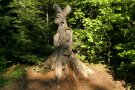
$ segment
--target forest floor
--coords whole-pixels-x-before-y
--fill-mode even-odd
[[[0,90],[126,90],[124,86],[125,82],[121,80],[114,80],[112,75],[108,69],[107,70],[106,65],[100,64],[93,64],[88,66],[95,72],[94,74],[89,76],[89,78],[84,78],[78,77],[78,81],[74,81],[70,79],[71,80],[65,80],[63,79],[58,85],[58,83],[54,81],[54,72],[49,72],[45,74],[36,71],[40,68],[37,68],[37,66],[34,66],[27,68],[27,72],[25,76],[20,79],[16,80],[13,80],[12,83],[9,84],[4,87],[0,88]]]

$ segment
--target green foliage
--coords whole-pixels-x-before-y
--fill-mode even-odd
[[[9,74],[8,72],[7,74],[10,79],[16,80],[22,78],[26,73],[25,69],[21,66],[19,65],[15,65],[17,66],[13,66],[13,71],[12,69]]]
[[[8,84],[9,82],[9,80],[5,77],[0,77],[0,87],[4,87],[3,86]]]
[[[14,80],[18,80],[22,78],[26,75],[26,71],[24,67],[18,64],[19,65],[14,65],[11,67],[2,71],[0,71],[0,87],[2,87],[8,84],[11,84]]]
[[[135,42],[134,44],[135,36],[135,17],[134,19],[135,12],[134,7],[135,9],[135,1],[133,0],[111,0],[113,1],[105,0],[84,0],[80,1],[74,1],[71,6],[75,7],[73,10],[72,16],[69,20],[72,26],[74,33],[74,45],[73,47],[75,51],[79,54],[79,56],[83,61],[96,62],[109,63],[107,64],[113,67],[117,77],[125,79],[128,83],[134,82],[134,78],[130,78],[130,77],[134,77],[135,59]],[[130,87],[133,88],[133,86]]]
[[[1,6],[2,6],[0,10],[4,13],[1,13],[0,16],[0,25],[1,23],[0,30],[0,39],[1,43],[0,54],[1,59],[0,64],[5,67],[8,62],[13,63],[17,63],[28,62],[37,64],[43,61],[45,56],[47,56],[51,53],[53,49],[52,44],[52,38],[54,38],[49,36],[52,36],[54,31],[49,28],[48,29],[49,25],[51,25],[43,15],[47,13],[48,12],[44,12],[42,6],[43,8],[41,1],[35,0],[13,0],[8,3],[4,0],[2,0]],[[4,6],[5,4],[6,2],[6,6]]]
[[[123,79],[126,81],[126,86],[127,90],[134,90],[135,88],[135,83],[134,82],[135,78],[134,74],[135,76],[134,68],[135,70],[135,64],[133,64],[121,62],[120,66],[116,68],[115,73],[115,75],[118,77],[116,78]]]
[[[106,63],[113,67],[114,71],[116,71],[118,75],[128,81],[128,82],[133,80],[127,80],[130,75],[134,75],[133,71],[135,67],[135,16],[135,0],[74,0],[70,0],[66,1],[62,0],[52,0],[54,1],[46,0],[1,0],[0,3],[0,18],[0,68],[3,68],[10,64],[16,63],[39,64],[44,61],[44,58],[49,55],[50,55],[53,50],[53,36],[57,29],[53,22],[54,18],[54,12],[52,8],[54,2],[60,3],[58,4],[63,7],[68,4],[70,4],[72,8],[72,11],[68,18],[67,18],[69,25],[73,30],[74,35],[73,36],[74,41],[73,50],[78,53],[78,57],[85,62]],[[128,74],[129,70],[132,73]]]
[[[4,56],[1,56],[0,59],[0,69],[6,68],[5,67],[7,63],[7,62]]]
[[[41,62],[42,60],[43,62],[44,58],[40,58],[34,55],[30,55],[29,54],[21,56],[20,57],[21,59],[28,62],[40,64]]]

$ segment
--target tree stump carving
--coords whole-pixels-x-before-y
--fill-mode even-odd
[[[56,16],[54,22],[55,23],[58,25],[57,33],[54,36],[54,47],[56,48],[55,50],[50,57],[49,56],[45,63],[45,67],[50,68],[51,70],[55,70],[54,71],[58,81],[60,80],[63,74],[62,72],[64,71],[66,75],[67,74],[69,73],[69,70],[72,70],[73,71],[72,74],[75,80],[76,78],[76,71],[80,74],[81,74],[86,78],[90,75],[94,73],[94,71],[93,71],[87,66],[82,62],[80,61],[82,60],[77,59],[72,51],[72,42],[73,44],[72,37],[72,32],[71,28],[68,27],[66,20],[67,15],[70,13],[71,9],[72,8],[68,5],[62,10],[60,6],[59,5],[55,3],[53,6],[53,8],[56,12]],[[70,69],[68,69],[69,67]]]

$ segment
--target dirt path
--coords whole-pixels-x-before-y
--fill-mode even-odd
[[[105,65],[97,64],[93,64],[95,65],[90,65],[90,68],[95,71],[95,74],[94,74],[90,76],[87,79],[78,74],[76,79],[71,75],[72,73],[68,72],[70,73],[66,76],[63,76],[61,81],[59,83],[54,80],[56,79],[53,71],[49,72],[45,74],[36,72],[35,69],[37,69],[37,67],[30,67],[27,71],[27,75],[23,78],[19,80],[16,81],[10,85],[7,86],[1,89],[2,90],[125,90],[125,88],[123,86],[121,81],[114,81],[112,76],[110,75],[105,67]]]

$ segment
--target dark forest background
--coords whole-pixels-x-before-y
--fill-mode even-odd
[[[135,85],[135,0],[0,0],[0,70],[7,68],[15,64],[24,64],[33,65],[40,64],[51,54],[54,49],[53,44],[53,36],[57,29],[57,25],[55,25],[53,21],[55,16],[54,9],[53,11],[52,7],[54,3],[58,3],[61,7],[65,7],[68,3],[72,7],[72,11],[67,19],[69,27],[71,27],[74,33],[73,38],[74,41],[73,50],[83,62],[90,63],[98,63],[107,64],[109,68],[114,72],[114,78],[117,77],[117,79],[124,80],[131,86]]]

